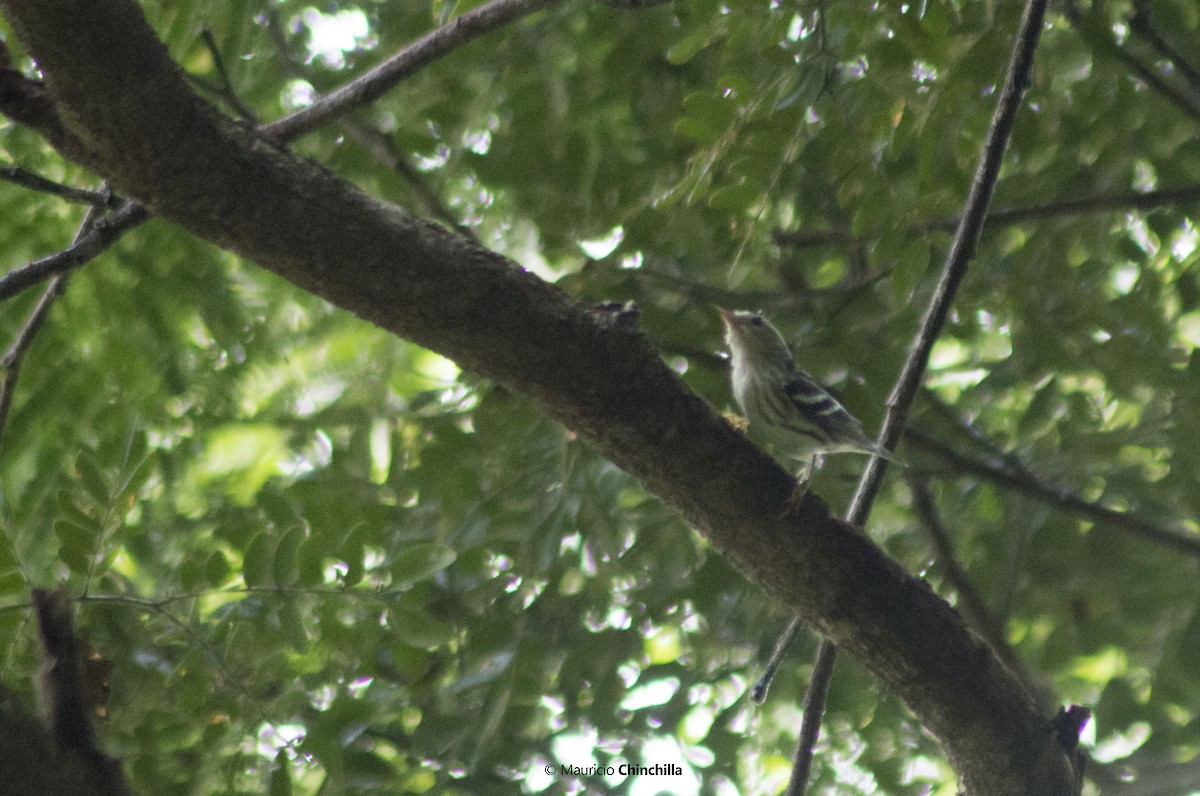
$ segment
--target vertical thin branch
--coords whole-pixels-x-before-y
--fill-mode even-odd
[[[887,408],[878,441],[886,450],[894,450],[904,432],[909,412],[922,381],[930,353],[943,328],[955,295],[978,245],[1002,162],[1025,91],[1031,81],[1032,65],[1048,0],[1027,0],[1006,75],[965,204],[965,209],[919,331],[887,402]],[[800,742],[794,760],[795,770],[807,772],[810,767],[836,651],[832,642],[822,639],[816,660],[830,659],[823,672],[825,682],[818,682],[816,665],[806,695]],[[876,454],[868,462],[847,514],[847,522],[856,527],[864,527],[881,486],[887,461]],[[788,790],[789,796],[803,796],[807,786],[807,774],[802,782],[794,775]],[[797,617],[784,632],[793,636],[800,622]]]
[[[837,647],[823,640],[818,648],[803,705],[803,715],[797,748],[793,760],[793,767],[786,791],[786,796],[805,793],[811,773],[812,757],[819,735],[821,721],[836,658]]]

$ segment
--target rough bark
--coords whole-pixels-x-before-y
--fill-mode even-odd
[[[40,67],[63,130],[46,130],[62,150],[159,215],[404,338],[410,339],[533,399],[686,517],[749,578],[875,672],[938,737],[970,794],[1070,794],[1076,789],[1071,763],[1050,722],[1019,682],[924,583],[905,572],[862,535],[830,515],[826,504],[810,495],[782,519],[792,479],[686,387],[620,313],[592,312],[501,256],[379,201],[217,111],[191,93],[179,70],[131,0],[0,0],[7,18]]]

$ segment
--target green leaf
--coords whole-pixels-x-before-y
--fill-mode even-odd
[[[270,535],[265,531],[261,531],[252,538],[243,555],[243,579],[247,587],[256,588],[268,585],[271,571],[271,554]]]
[[[220,550],[212,552],[205,560],[203,571],[205,581],[210,585],[216,587],[224,585],[228,580],[232,571],[227,558]]]
[[[0,594],[13,595],[23,593],[27,590],[29,585],[23,574],[19,572],[14,571],[9,573],[0,574]]]
[[[75,500],[75,491],[62,489],[56,493],[56,501],[59,511],[63,518],[82,526],[87,527],[97,525],[97,520],[89,514],[80,509]]]
[[[687,63],[712,42],[718,33],[714,27],[702,24],[692,29],[670,46],[667,52],[667,61],[673,65],[677,66]]]
[[[348,572],[342,577],[346,586],[353,586],[360,582],[365,574],[364,549],[367,532],[366,526],[360,524],[352,530],[340,547],[338,554],[348,567]]]
[[[275,760],[275,765],[271,772],[268,791],[268,796],[292,796],[292,786],[290,774],[291,764],[284,749],[277,753]]]
[[[54,532],[59,542],[59,557],[72,571],[78,574],[87,574],[95,551],[96,529],[83,527],[65,519],[59,519],[54,522],[53,527]]]
[[[457,557],[457,553],[453,548],[435,543],[426,543],[412,546],[401,553],[392,564],[391,571],[395,585],[408,585],[424,579],[453,564]]]
[[[118,506],[129,503],[135,498],[138,492],[150,478],[154,471],[154,463],[152,458],[148,457],[142,459],[131,475],[125,481],[117,497]]]
[[[296,584],[302,587],[311,587],[321,584],[324,580],[324,560],[326,553],[324,542],[314,537],[309,537],[300,543],[297,555],[297,575]]]
[[[295,526],[288,530],[283,536],[276,547],[273,560],[273,566],[274,584],[288,586],[295,584],[299,578],[298,561],[298,550],[305,537],[305,529],[301,526]]]
[[[762,199],[761,188],[756,185],[747,183],[728,185],[717,188],[710,193],[707,198],[707,204],[713,208],[740,214],[746,212]]]
[[[111,498],[110,487],[107,480],[94,460],[87,452],[80,452],[76,459],[75,468],[81,483],[90,496],[101,506],[108,506]]]
[[[197,588],[202,581],[203,577],[203,572],[199,564],[193,558],[187,558],[180,565],[177,575],[180,587],[187,591],[191,591]]]
[[[433,649],[447,644],[455,638],[454,628],[423,611],[391,605],[388,610],[389,616],[389,623],[404,642],[412,646],[424,649]]]
[[[308,635],[304,625],[304,621],[294,600],[285,600],[279,606],[278,615],[281,629],[285,637],[296,652],[302,654],[308,651]]]

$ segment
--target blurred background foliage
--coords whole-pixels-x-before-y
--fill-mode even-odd
[[[0,681],[24,694],[36,665],[28,588],[66,584],[95,650],[115,664],[102,738],[140,792],[161,794],[570,793],[775,793],[786,783],[814,639],[798,642],[763,707],[746,696],[786,617],[640,486],[525,402],[160,221],[150,221],[75,275],[28,354],[0,450]],[[800,360],[874,430],[929,294],[975,164],[1016,27],[1018,4],[979,0],[757,3],[700,0],[632,11],[576,1],[556,5],[450,54],[352,118],[302,139],[295,148],[383,199],[456,226],[587,302],[636,301],[643,328],[690,385],[720,408],[730,405],[714,303],[765,310],[795,346]],[[1145,200],[1157,191],[1200,186],[1200,85],[1145,35],[1147,21],[1184,53],[1200,53],[1200,10],[1185,1],[1053,4],[994,207],[1044,209],[989,228],[932,363],[912,425],[923,435],[900,449],[909,466],[891,474],[868,532],[952,601],[963,589],[913,508],[913,480],[928,490],[963,571],[1036,681],[1062,701],[1092,705],[1090,792],[1162,794],[1200,791],[1200,587],[1196,544],[1170,544],[1079,508],[1088,505],[1195,541],[1200,463],[1200,273],[1192,202]],[[175,0],[142,6],[199,91],[234,114],[219,90],[219,58],[240,101],[259,120],[274,119],[353,77],[476,3]],[[823,793],[954,794],[954,774],[910,714],[851,659],[839,661],[816,763],[816,788]],[[7,269],[66,247],[83,211],[55,197],[0,182],[0,258]],[[28,130],[0,123],[2,160],[75,186],[99,185]],[[682,777],[547,777],[546,765],[680,764]],[[846,505],[861,458],[830,458],[813,487],[837,508]],[[0,345],[9,346],[37,299],[33,289],[2,305]],[[1101,208],[1062,208],[1057,203],[1098,198]]]

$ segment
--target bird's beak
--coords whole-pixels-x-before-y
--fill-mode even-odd
[[[717,305],[713,305],[715,309],[721,317],[725,324],[732,326],[734,319],[734,313],[727,309]]]

